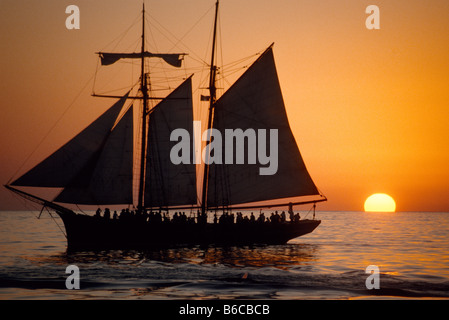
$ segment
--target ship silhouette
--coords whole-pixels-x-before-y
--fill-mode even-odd
[[[223,95],[217,98],[215,54],[219,1],[215,5],[215,13],[209,84],[209,96],[200,98],[208,103],[208,128],[224,134],[227,129],[277,130],[277,170],[274,174],[260,175],[260,164],[215,162],[205,163],[198,169],[191,152],[191,161],[174,164],[169,154],[176,143],[169,138],[174,129],[182,129],[189,133],[193,146],[194,128],[192,93],[192,76],[187,77],[165,97],[153,97],[150,86],[145,59],[160,59],[171,67],[179,68],[182,64],[185,53],[152,53],[145,49],[145,6],[142,11],[142,38],[141,51],[136,53],[120,53],[98,52],[102,66],[109,66],[122,59],[141,59],[141,66],[138,92],[133,97],[129,91],[121,97],[107,96],[118,100],[87,127],[40,163],[5,187],[17,194],[57,213],[64,223],[68,250],[121,248],[126,249],[147,248],[160,246],[283,244],[292,239],[311,232],[320,224],[321,220],[299,218],[292,210],[295,205],[315,204],[328,199],[318,191],[307,170],[289,125],[275,65],[272,44],[267,48]],[[262,213],[257,219],[245,217],[238,212],[236,222],[234,213],[241,210],[256,210],[277,207],[287,208],[288,218],[283,214],[265,218]],[[19,187],[63,188],[53,200],[44,199]],[[94,216],[72,210],[66,204],[102,206],[107,214]],[[126,101],[141,102],[139,139],[134,138],[133,104]],[[129,208],[114,215],[106,208],[115,205],[127,205]],[[139,159],[138,177],[134,177],[135,159]],[[195,218],[186,218],[184,210],[194,212]],[[161,100],[150,109],[148,101]],[[135,196],[132,189],[135,183],[139,186]],[[198,170],[203,170],[202,180],[199,179]],[[309,197],[299,202],[298,197]],[[270,150],[270,140],[265,145]]]

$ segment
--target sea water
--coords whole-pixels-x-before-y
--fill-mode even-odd
[[[400,299],[449,299],[449,213],[411,212],[384,213],[342,212],[316,212],[316,218],[323,221],[313,233],[294,239],[283,245],[227,247],[195,247],[146,251],[128,250],[89,251],[70,254],[66,252],[66,242],[62,221],[58,218],[53,219],[47,213],[37,220],[38,212],[0,212],[0,299],[122,299],[126,300],[143,299],[151,300],[194,299],[253,299],[276,300],[317,299],[366,299],[375,298]],[[65,272],[69,265],[76,266],[79,271],[80,290],[68,290],[65,281],[71,274]],[[378,289],[367,286],[373,276],[378,277]],[[367,266],[377,266],[379,273],[375,274],[367,271]]]

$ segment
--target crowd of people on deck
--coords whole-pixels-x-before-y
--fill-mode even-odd
[[[98,207],[94,217],[100,219],[130,221],[138,221],[152,223],[159,223],[206,224],[207,222],[207,213],[202,213],[197,210],[196,216],[192,211],[188,217],[185,212],[176,212],[170,216],[169,212],[160,210],[156,211],[150,210],[130,210],[129,208],[123,209],[118,214],[115,210],[112,214],[109,208],[106,207],[102,216],[102,210]],[[269,217],[265,217],[265,213],[261,210],[257,219],[252,211],[249,216],[239,212],[234,213],[225,211],[219,217],[215,211],[213,218],[213,224],[235,224],[262,223],[285,223],[287,220],[285,210],[278,214],[278,211],[272,212]],[[290,222],[294,223],[298,222],[301,218],[299,213],[295,213],[291,210],[288,211]]]

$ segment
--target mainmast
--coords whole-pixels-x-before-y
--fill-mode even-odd
[[[208,113],[208,120],[207,129],[210,129],[212,125],[213,110],[216,99],[216,83],[215,85],[217,68],[215,65],[215,49],[216,43],[217,23],[219,4],[219,0],[217,0],[215,13],[213,34],[212,49],[210,69],[210,78],[209,83],[210,99],[210,103]],[[209,166],[206,162],[204,165],[204,171],[202,193],[202,214],[206,213],[207,207],[206,209],[208,181]],[[210,130],[209,132],[207,142],[208,140],[210,144]]]
[[[140,90],[143,96],[142,109],[142,125],[141,148],[140,175],[139,183],[138,204],[138,208],[142,209],[144,205],[143,201],[144,197],[145,175],[146,144],[146,131],[147,123],[148,105],[149,95],[148,97],[147,78],[145,72],[145,6],[143,3],[142,20],[142,34],[141,57],[141,79]]]

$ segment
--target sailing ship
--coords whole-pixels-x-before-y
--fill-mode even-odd
[[[217,98],[215,52],[219,1],[215,5],[215,13],[209,81],[208,114],[207,128],[224,134],[227,129],[278,130],[278,156],[276,174],[261,175],[257,164],[206,162],[199,170],[203,170],[202,181],[198,181],[196,161],[174,164],[170,157],[171,150],[176,143],[169,138],[174,129],[182,129],[190,134],[192,146],[194,136],[192,92],[192,76],[188,77],[166,97],[156,98],[150,95],[145,59],[161,59],[175,69],[180,67],[185,54],[153,53],[145,49],[145,5],[142,11],[142,36],[141,51],[136,53],[120,53],[98,52],[103,66],[111,65],[121,59],[140,59],[140,87],[135,97],[128,92],[122,96],[106,111],[77,135],[33,168],[4,187],[23,197],[57,213],[64,223],[68,250],[103,249],[125,248],[129,249],[157,247],[161,246],[283,244],[292,239],[311,232],[320,224],[321,220],[294,218],[293,205],[312,204],[315,211],[315,203],[328,200],[318,190],[307,170],[289,125],[274,60],[273,45],[268,47],[221,97]],[[263,214],[257,220],[241,219],[235,223],[232,212],[236,210],[251,210],[288,206],[289,218],[265,220]],[[120,218],[95,216],[72,210],[66,204],[105,206],[120,205],[132,206],[134,214],[123,209]],[[126,100],[141,101],[139,143],[134,142],[133,104],[124,109]],[[63,188],[61,192],[51,201],[17,187]],[[140,158],[137,195],[133,195],[135,157]],[[197,218],[185,220],[177,213],[187,209],[196,211]],[[289,201],[304,196],[315,196],[313,200]],[[152,99],[160,99],[159,103],[150,109],[148,102]],[[269,151],[271,141],[265,145]]]

